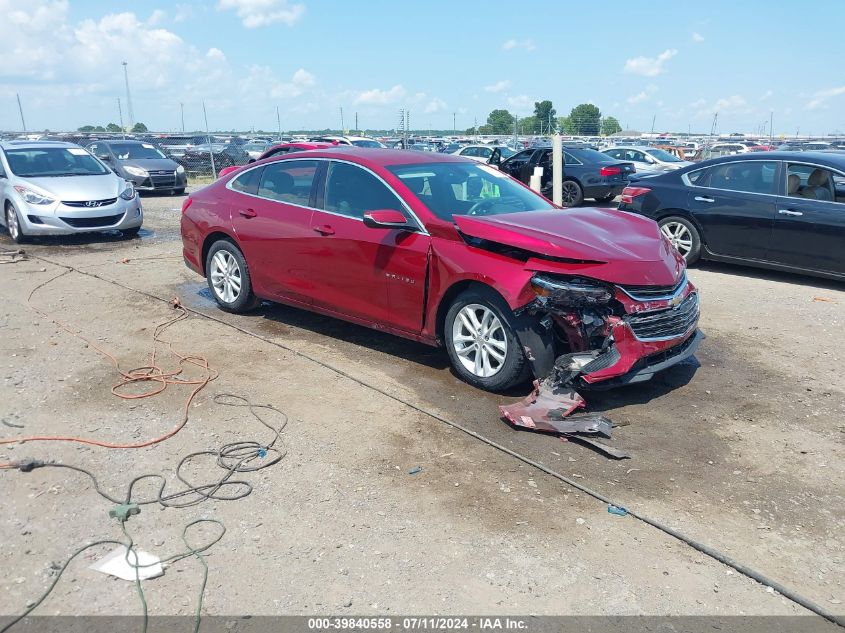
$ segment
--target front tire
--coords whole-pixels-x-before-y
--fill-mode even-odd
[[[212,295],[220,308],[227,312],[238,313],[246,312],[258,306],[260,302],[252,290],[250,273],[245,259],[239,248],[229,240],[218,240],[209,249],[205,265],[207,283]]]
[[[564,180],[562,184],[562,205],[566,207],[574,207],[580,205],[583,201],[584,198],[582,186],[576,181],[572,180]]]
[[[185,189],[183,186],[182,188],[178,188],[173,190],[173,194],[178,195],[182,195],[185,193]]]
[[[138,236],[141,227],[135,227],[127,229],[122,229],[121,232],[122,236],[127,239],[132,239]]]
[[[522,349],[510,323],[512,312],[502,298],[491,289],[480,287],[470,289],[460,294],[451,305],[446,315],[444,325],[444,339],[452,366],[461,379],[476,387],[490,391],[500,391],[516,385],[526,380],[527,363]]]
[[[28,238],[24,232],[20,221],[20,217],[12,203],[8,203],[6,207],[6,215],[5,220],[7,230],[12,240],[17,244],[22,244],[28,242]]]
[[[701,253],[701,241],[699,233],[696,227],[690,220],[680,216],[670,216],[659,220],[659,226],[661,231],[684,258],[687,264],[691,265],[695,263],[699,260]]]
[[[616,196],[615,194],[608,194],[608,195],[600,197],[595,198],[595,201],[599,203],[607,203],[612,201]]]

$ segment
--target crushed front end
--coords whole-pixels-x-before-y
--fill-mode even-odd
[[[537,380],[534,393],[524,402],[501,408],[502,415],[515,425],[560,433],[583,432],[562,419],[586,405],[577,390],[581,388],[601,388],[646,381],[658,372],[683,361],[694,354],[703,336],[698,330],[699,308],[698,292],[683,271],[673,286],[635,286],[614,284],[589,278],[542,273],[533,274],[530,284],[536,298],[514,312],[521,328],[518,333]],[[609,428],[601,425],[601,432]]]

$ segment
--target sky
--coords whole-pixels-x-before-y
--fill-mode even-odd
[[[277,107],[283,130],[340,128],[342,108],[344,127],[364,129],[395,128],[400,107],[410,111],[411,129],[465,129],[484,122],[491,110],[502,107],[519,116],[531,115],[536,100],[551,99],[560,116],[584,101],[596,104],[604,116],[615,116],[625,129],[661,132],[708,132],[718,111],[718,132],[768,133],[771,116],[774,135],[845,133],[845,43],[832,25],[845,23],[845,1],[817,0],[809,12],[792,3],[763,0],[687,2],[676,0],[588,3],[549,1],[518,3],[493,0],[430,0],[420,3],[373,0],[216,0],[198,1],[0,0],[0,130],[21,130],[16,94],[20,96],[28,129],[73,130],[85,124],[119,123],[117,98],[121,98],[125,122],[128,118],[122,61],[127,62],[134,118],[156,131],[180,131],[182,103],[186,129],[204,129],[203,100],[211,129],[277,129]]]

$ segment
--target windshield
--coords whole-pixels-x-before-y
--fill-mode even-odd
[[[663,162],[683,162],[679,158],[672,154],[664,150],[658,149],[650,149],[647,153],[657,159]]]
[[[132,143],[122,144],[112,143],[109,146],[117,159],[121,160],[140,159],[161,159],[166,157],[163,153],[150,144],[145,143],[141,144],[130,144]]]
[[[60,148],[42,148],[14,149],[6,150],[6,156],[11,172],[20,177],[46,177],[102,175],[111,173],[88,152],[81,148]]]
[[[454,215],[499,215],[534,210],[555,210],[554,206],[541,196],[524,187],[505,174],[492,167],[476,163],[455,163],[449,162],[394,166],[388,167],[435,216],[450,221]]]
[[[355,146],[367,148],[380,148],[384,147],[380,142],[373,140],[354,140],[350,142]]]

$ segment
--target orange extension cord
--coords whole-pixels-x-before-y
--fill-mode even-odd
[[[158,325],[154,330],[150,360],[148,365],[124,371],[116,357],[79,332],[33,305],[32,298],[38,290],[73,271],[68,269],[36,286],[30,293],[27,299],[27,306],[41,317],[51,322],[69,334],[83,341],[109,360],[121,376],[121,380],[112,387],[111,392],[121,399],[132,400],[150,397],[161,393],[170,385],[194,385],[183,406],[181,419],[170,431],[161,436],[141,442],[128,444],[107,442],[94,439],[69,436],[30,436],[8,439],[0,439],[0,445],[36,441],[59,441],[72,442],[108,448],[117,448],[124,449],[148,447],[159,443],[177,434],[187,424],[189,417],[189,407],[199,392],[210,382],[218,377],[218,372],[210,367],[207,359],[201,356],[185,356],[173,349],[171,342],[160,339],[165,329],[189,317],[188,313],[176,297],[171,300],[172,307],[179,312],[176,316]],[[159,343],[166,344],[172,354],[179,359],[179,368],[172,371],[166,371],[157,365],[157,348]],[[193,365],[203,370],[204,374],[202,378],[189,380],[179,378],[186,365]],[[140,393],[123,393],[124,388],[129,385],[144,382],[155,383],[151,390]],[[0,468],[14,468],[17,464],[6,462],[0,464]]]

